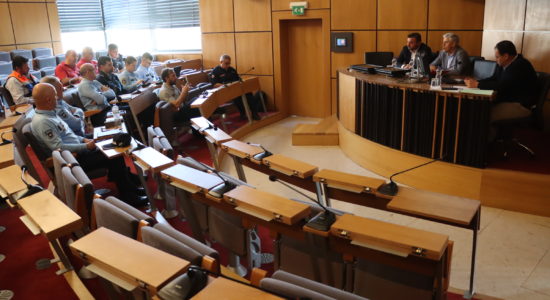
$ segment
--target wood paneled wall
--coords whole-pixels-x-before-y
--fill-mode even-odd
[[[546,0],[486,0],[485,20],[483,36],[482,55],[489,59],[494,59],[494,47],[496,43],[502,40],[508,40],[513,41],[519,51],[528,59],[529,59],[537,71],[550,72],[550,62],[548,58],[550,55],[550,1]]]
[[[54,54],[62,53],[61,40],[61,34],[57,9],[55,0],[35,0],[31,1],[19,0],[0,1],[0,51],[10,51],[14,49],[26,49],[31,50],[34,48],[44,47],[53,49]]]
[[[454,32],[460,35],[463,47],[472,55],[481,55],[485,0],[309,0],[306,12],[322,10],[330,12],[330,31],[354,32],[354,53],[331,53],[325,61],[318,62],[330,66],[330,77],[332,82],[330,86],[331,104],[330,114],[336,113],[336,69],[354,64],[363,63],[365,51],[393,51],[396,57],[406,41],[406,35],[411,32],[420,32],[431,48],[435,51],[440,50],[443,32]],[[275,64],[273,48],[275,44],[272,25],[273,16],[283,11],[290,11],[289,0],[200,0],[201,23],[203,47],[203,59],[206,68],[217,65],[220,54],[227,53],[234,58],[233,63],[241,73],[254,66],[255,70],[249,74],[261,76],[262,84],[268,84],[271,89],[269,97],[272,108],[287,107],[283,104],[286,99],[273,99],[274,95],[283,95],[273,83],[278,74],[276,70],[281,70]]]

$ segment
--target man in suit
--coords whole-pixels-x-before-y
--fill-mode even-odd
[[[536,94],[537,86],[536,87],[537,75],[531,63],[520,54],[518,54],[514,44],[510,41],[505,40],[497,43],[494,49],[495,57],[498,67],[494,75],[490,78],[478,81],[472,78],[465,79],[466,85],[471,88],[477,88],[491,90],[495,90],[497,94],[491,112],[491,121],[520,118],[528,116],[530,112],[531,101]]]
[[[397,59],[397,65],[405,69],[409,69],[413,66],[409,63],[417,57],[415,56],[420,56],[422,59],[425,68],[427,68],[434,58],[431,48],[422,42],[420,33],[410,33],[407,37],[407,43],[402,49]]]
[[[459,36],[453,33],[447,33],[443,35],[443,48],[435,59],[430,65],[430,71],[435,72],[438,67],[442,69],[446,75],[453,76],[466,76],[470,74],[471,70],[469,57],[467,52],[459,46]]]

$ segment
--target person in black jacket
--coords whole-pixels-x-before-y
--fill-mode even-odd
[[[530,110],[531,102],[537,91],[537,75],[531,63],[516,51],[515,45],[510,41],[505,40],[497,43],[494,49],[495,56],[498,66],[494,76],[480,81],[470,78],[465,79],[466,85],[471,88],[477,88],[496,91],[496,98],[491,109],[491,121],[520,118],[528,116],[531,112]]]
[[[236,70],[231,66],[231,56],[225,54],[220,57],[220,64],[213,69],[211,73],[211,82],[215,87],[219,87],[225,84],[237,81],[241,81],[240,77]],[[245,95],[254,120],[260,120],[260,116],[258,115],[259,107],[259,101],[250,93]],[[241,119],[246,119],[245,109],[240,96],[232,100],[239,110]]]
[[[117,96],[128,93],[124,89],[122,84],[117,76],[113,73],[114,71],[113,63],[110,57],[105,56],[101,56],[98,60],[98,64],[99,72],[96,79],[98,81],[102,84],[107,86],[113,90]]]
[[[397,59],[397,65],[405,69],[409,69],[413,66],[410,65],[411,58],[419,54],[422,58],[424,66],[424,71],[427,72],[430,64],[434,58],[431,48],[422,42],[420,33],[410,33],[407,37],[407,44],[404,46]]]

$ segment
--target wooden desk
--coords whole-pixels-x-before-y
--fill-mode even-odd
[[[93,270],[99,270],[99,275],[120,285],[128,290],[132,290],[139,286],[147,290],[153,295],[168,282],[177,276],[185,272],[189,265],[188,261],[182,259],[132,239],[105,228],[101,227],[87,235],[72,243],[70,247],[73,253],[80,256],[91,264]]]
[[[405,187],[400,187],[397,195],[388,203],[387,207],[392,210],[411,215],[427,217],[433,219],[438,219],[453,223],[466,225],[470,225],[475,215],[480,209],[480,201],[458,197],[439,194]]]
[[[116,134],[121,133],[127,133],[127,129],[125,124],[123,123],[122,122],[121,126],[109,129],[106,129],[106,126],[94,127],[93,134],[93,139],[97,141],[99,140],[103,140],[111,138]]]
[[[132,157],[140,164],[145,168],[142,169],[146,170],[149,169],[156,173],[157,173],[175,164],[173,160],[164,155],[153,148],[149,147],[136,151],[132,151]]]
[[[176,165],[161,171],[162,178],[170,182],[174,185],[191,193],[196,193],[202,191],[207,191],[218,185],[223,183],[222,179],[221,179],[215,175],[209,174],[177,163]]]
[[[242,185],[224,194],[224,199],[230,203],[237,206],[235,209],[244,212],[261,219],[268,221],[274,220],[288,225],[292,225],[306,218],[310,212],[310,206],[273,194],[262,191]]]
[[[219,129],[208,129],[203,131],[203,133],[208,141],[211,143],[218,145],[218,146],[224,143],[233,139],[230,135],[226,133],[222,130],[218,128]]]
[[[232,155],[236,156],[240,158],[245,158],[249,159],[260,153],[262,153],[265,151],[261,147],[250,145],[246,143],[236,140],[232,140],[221,144],[222,149]]]
[[[205,136],[210,154],[216,169],[219,169],[220,165],[218,151],[218,147],[223,143],[232,140],[231,136],[222,130],[216,127],[207,119],[203,117],[192,118],[191,121],[192,127],[198,131]]]
[[[332,170],[328,169],[323,169],[313,175],[313,181],[325,183],[328,187],[348,191],[355,193],[375,193],[380,186],[386,182],[384,180],[342,172]]]
[[[375,220],[365,218],[348,214],[339,217],[335,223],[331,226],[331,234],[351,240],[351,243],[357,245],[404,257],[411,255],[421,256],[436,261],[440,260],[446,249],[448,241],[448,236],[440,234]]]
[[[4,145],[0,146],[0,168],[4,168],[6,167],[14,164],[14,145],[11,143]]]
[[[23,191],[26,191],[27,187],[23,182],[21,178],[22,171],[20,167],[15,165],[10,166],[2,169],[0,169],[0,196],[5,197],[9,197],[13,199],[17,194]],[[38,184],[38,182],[31,176],[26,173],[25,178],[26,181],[31,184]]]
[[[31,227],[36,226],[45,236],[49,240],[62,261],[66,269],[58,271],[58,274],[61,274],[68,270],[73,269],[57,238],[70,234],[82,228],[83,222],[80,216],[78,215],[50,192],[46,190],[18,200],[18,204],[27,216],[21,217],[23,222],[33,231]],[[29,218],[26,221],[25,217]]]
[[[197,294],[190,299],[195,300],[203,300],[222,299],[226,300],[255,299],[269,300],[284,299],[277,296],[270,294],[259,289],[255,288],[229,280],[222,277],[217,277]]]
[[[214,126],[207,118],[200,116],[202,117],[198,117],[190,119],[192,125],[196,130],[200,130]]]
[[[282,173],[286,175],[291,175],[296,176],[302,178],[307,178],[311,176],[318,171],[317,167],[307,163],[290,158],[280,154],[275,154],[270,156],[263,159],[262,162],[266,165],[272,169]]]
[[[0,123],[0,130],[5,131],[1,129],[3,129],[13,127],[13,126],[15,123],[22,115],[13,115],[8,117],[7,117],[3,120]]]
[[[98,142],[96,145],[100,150],[108,159],[112,159],[118,157],[122,155],[129,150],[137,147],[138,146],[136,141],[132,138],[131,145],[127,147],[117,148],[110,149],[106,150],[103,149],[103,146],[108,144],[112,144],[113,140],[112,138],[106,140]]]

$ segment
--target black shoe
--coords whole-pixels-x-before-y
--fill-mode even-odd
[[[129,194],[124,197],[124,202],[136,208],[147,206],[149,202],[147,196],[137,196],[134,194]]]
[[[141,196],[147,196],[145,188],[140,186],[141,187],[137,187],[135,191],[136,195]]]
[[[261,118],[258,113],[253,113],[252,115],[252,119],[257,121],[260,120],[261,120]]]

